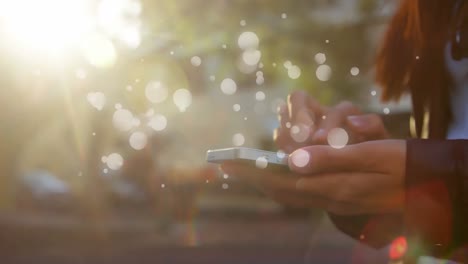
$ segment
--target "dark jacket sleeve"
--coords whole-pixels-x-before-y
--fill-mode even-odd
[[[389,243],[395,238],[401,235],[407,237],[409,244],[409,253],[431,255],[437,257],[456,258],[457,251],[467,244],[468,238],[468,140],[432,140],[412,139],[407,141],[406,178],[406,201],[404,212],[400,215],[377,215],[345,216],[329,215],[337,228],[358,240],[375,247],[380,247]]]

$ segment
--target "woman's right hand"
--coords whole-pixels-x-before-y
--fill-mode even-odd
[[[312,97],[303,91],[296,91],[288,96],[287,104],[280,107],[278,110],[280,125],[275,131],[274,135],[274,139],[278,147],[285,152],[290,153],[299,148],[312,145],[323,145],[328,144],[327,139],[329,131],[335,128],[342,128],[346,130],[349,136],[351,144],[372,140],[389,139],[389,134],[385,128],[381,117],[376,114],[363,114],[359,108],[347,101],[343,101],[332,107],[327,107],[320,104]]]

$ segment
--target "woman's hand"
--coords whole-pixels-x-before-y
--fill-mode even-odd
[[[274,139],[279,148],[288,153],[305,146],[321,144],[327,144],[327,136],[329,131],[336,127],[344,128],[347,132],[350,138],[350,143],[358,143],[371,140],[388,139],[389,135],[385,128],[381,118],[375,114],[364,114],[354,105],[350,102],[344,101],[333,107],[326,107],[321,105],[313,98],[304,91],[297,91],[288,96],[287,105],[280,107],[278,111],[280,124],[279,128],[275,130]]]
[[[380,140],[347,146],[342,149],[337,149],[327,146],[310,146],[296,150],[289,157],[290,172],[278,173],[233,163],[223,163],[222,168],[226,173],[251,183],[263,191],[269,196],[280,203],[294,207],[318,207],[339,215],[347,215],[371,213],[396,212],[402,210],[404,199],[404,182],[406,151],[406,142],[402,140]]]

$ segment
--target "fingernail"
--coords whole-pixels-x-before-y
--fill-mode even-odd
[[[364,126],[366,125],[365,121],[362,117],[358,116],[348,116],[347,118],[350,123],[354,126],[359,127]]]

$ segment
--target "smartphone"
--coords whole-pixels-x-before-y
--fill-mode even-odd
[[[287,170],[289,170],[288,163],[288,154],[281,152],[274,152],[256,149],[241,147],[232,147],[234,148],[229,148],[208,150],[206,154],[206,161],[213,163],[222,163],[226,161],[232,161],[253,166],[260,169]]]

